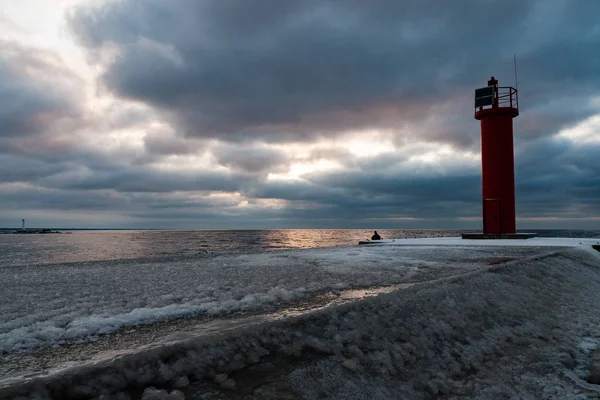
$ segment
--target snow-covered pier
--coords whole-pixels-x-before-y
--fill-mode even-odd
[[[257,398],[330,398],[417,399],[424,398],[487,399],[510,398],[585,399],[600,395],[600,253],[592,248],[600,239],[531,239],[488,245],[487,241],[436,238],[387,241],[384,246],[366,246],[188,258],[166,262],[130,261],[0,268],[2,319],[0,323],[0,398],[52,399]],[[378,296],[341,301],[346,291],[362,289]]]
[[[600,238],[567,238],[535,237],[524,239],[464,239],[460,237],[436,237],[432,238],[409,238],[393,239],[371,240],[359,241],[359,245],[375,245],[398,246],[442,246],[465,247],[569,247],[589,247],[595,245],[600,245]]]

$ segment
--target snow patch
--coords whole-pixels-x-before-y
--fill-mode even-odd
[[[589,337],[585,337],[580,341],[579,346],[579,348],[586,354],[587,354],[597,349],[600,343],[600,339],[599,338]]]

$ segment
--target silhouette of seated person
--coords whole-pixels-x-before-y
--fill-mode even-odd
[[[371,238],[371,240],[380,240],[382,239],[380,235],[376,232],[378,231],[374,231],[374,235]]]

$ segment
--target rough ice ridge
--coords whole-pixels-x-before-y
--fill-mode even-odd
[[[580,345],[600,338],[598,323],[600,319],[600,257],[580,250],[570,250],[492,267],[435,283],[423,285],[295,318],[164,347],[98,364],[93,369],[73,371],[68,376],[37,378],[38,390],[32,383],[11,389],[14,394],[34,391],[43,399],[58,395],[66,398],[85,397],[85,393],[121,393],[131,387],[166,385],[185,375],[191,377],[194,382],[227,378],[270,355],[286,353],[303,361],[285,378],[292,391],[306,399],[328,398],[373,399],[406,398],[492,399],[509,398],[554,399],[586,399],[600,393],[598,386],[587,383],[577,367],[586,364],[590,346]]]
[[[317,292],[352,287],[365,287],[434,278],[449,271],[466,271],[484,266],[479,259],[483,256],[489,257],[497,250],[479,249],[449,249],[445,254],[452,254],[462,262],[453,265],[429,248],[404,249],[360,248],[353,247],[206,257],[167,262],[129,261],[99,262],[0,268],[0,354],[31,350],[41,346],[89,340],[90,336],[112,332],[123,327],[145,324],[167,319],[200,315],[215,315],[241,310],[254,310],[311,295]]]

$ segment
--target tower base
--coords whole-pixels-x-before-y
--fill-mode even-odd
[[[462,239],[527,239],[532,238],[538,235],[535,233],[477,233],[461,233]]]

